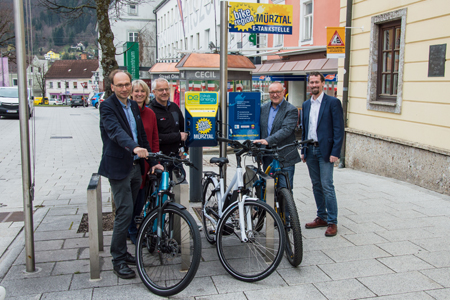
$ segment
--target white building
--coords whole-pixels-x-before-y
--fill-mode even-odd
[[[157,58],[158,62],[177,62],[185,53],[195,52],[210,53],[220,49],[220,0],[181,0],[181,3],[183,19],[181,18],[177,0],[167,0],[160,3],[156,9],[157,21],[157,45],[158,49]],[[228,33],[228,49],[231,51],[239,51],[243,49],[257,49],[249,40],[249,34],[245,33]],[[260,47],[265,45],[266,35],[260,35]],[[243,0],[242,2],[257,3],[257,0]],[[260,3],[268,3],[268,0],[260,0]],[[249,54],[248,51],[243,54]]]

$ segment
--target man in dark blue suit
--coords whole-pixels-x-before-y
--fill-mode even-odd
[[[114,93],[100,105],[100,128],[103,145],[102,157],[98,173],[108,178],[116,207],[116,213],[110,250],[115,274],[121,278],[128,279],[136,276],[134,271],[128,267],[128,264],[135,264],[135,259],[127,250],[126,237],[133,214],[133,208],[141,183],[141,177],[145,171],[144,160],[151,150],[144,129],[137,103],[128,99],[131,89],[131,75],[127,72],[116,70],[110,73],[111,88]],[[158,164],[156,167],[163,168]]]
[[[317,209],[317,216],[314,221],[305,225],[306,229],[321,227],[328,227],[325,232],[325,236],[335,236],[337,233],[337,216],[338,210],[335,189],[333,183],[333,173],[334,163],[339,159],[344,135],[344,125],[342,105],[339,99],[324,94],[323,91],[325,80],[324,76],[318,72],[313,72],[309,74],[308,83],[311,90],[312,97],[302,104],[302,123],[303,127],[302,136],[303,140],[310,139],[314,140],[313,144],[302,150],[302,161],[307,163],[308,168],[313,187],[313,193],[315,198]]]

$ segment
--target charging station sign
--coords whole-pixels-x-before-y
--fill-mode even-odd
[[[228,118],[229,128],[229,137],[236,140],[252,140],[259,139],[260,135],[260,117],[261,97],[261,93],[255,92],[228,92],[229,108],[229,114]]]

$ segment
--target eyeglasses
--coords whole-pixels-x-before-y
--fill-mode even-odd
[[[127,88],[131,87],[131,83],[125,83],[127,84],[123,84],[113,85],[116,87],[120,89],[125,88],[123,87]]]
[[[271,95],[280,94],[284,91],[283,90],[281,91],[274,91],[268,93]]]
[[[161,92],[167,92],[171,89],[167,88],[162,88],[164,89],[155,89],[156,91]]]

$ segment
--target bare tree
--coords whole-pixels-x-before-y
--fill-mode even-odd
[[[45,62],[40,62],[38,61],[33,64],[34,71],[33,74],[35,80],[34,80],[37,84],[42,93],[42,97],[45,97],[46,93],[46,81],[45,76],[48,70],[48,64]]]
[[[106,97],[111,94],[110,82],[108,76],[113,70],[118,69],[118,64],[115,58],[116,52],[116,48],[113,42],[114,40],[114,35],[111,29],[109,14],[111,12],[119,13],[123,7],[129,4],[137,4],[145,2],[147,0],[74,0],[70,1],[66,0],[39,0],[41,4],[48,9],[67,16],[68,18],[75,19],[85,13],[95,10],[97,18],[99,36],[98,41],[100,45],[102,57],[101,62],[105,84]]]

